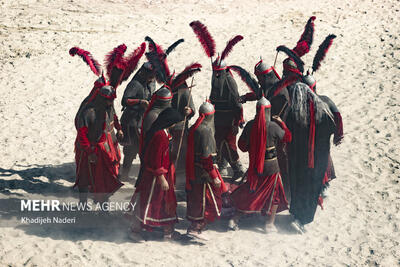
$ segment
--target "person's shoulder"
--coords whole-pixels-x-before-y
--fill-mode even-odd
[[[268,128],[272,130],[275,130],[282,129],[280,125],[276,122],[274,121],[270,121],[268,125]]]
[[[252,126],[254,123],[254,119],[251,120],[246,123],[244,129],[243,127],[243,132],[241,133],[249,132],[251,130]]]
[[[144,89],[144,87],[138,80],[134,79],[130,81],[127,86],[125,90],[135,90]]]

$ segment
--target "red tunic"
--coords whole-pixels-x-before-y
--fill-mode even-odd
[[[175,172],[172,164],[169,159],[169,145],[170,135],[164,130],[160,130],[154,134],[146,150],[143,161],[144,168],[141,180],[136,189],[136,193],[139,195],[140,215],[136,217],[141,221],[143,225],[152,226],[159,226],[177,223],[176,209],[177,205],[174,189],[175,179]],[[169,184],[169,188],[167,191],[163,191],[157,177],[161,175],[162,173]]]
[[[123,185],[118,179],[118,170],[120,155],[118,147],[113,140],[111,131],[104,130],[100,138],[97,142],[90,142],[87,135],[89,129],[85,126],[79,129],[75,144],[76,177],[76,181],[74,186],[83,187],[88,187],[91,193],[105,193],[112,194]],[[97,158],[95,163],[89,163],[88,156],[94,152]],[[106,125],[104,125],[103,129],[106,129]]]

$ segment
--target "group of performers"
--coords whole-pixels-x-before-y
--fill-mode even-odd
[[[288,56],[283,62],[282,78],[273,67],[260,60],[254,67],[255,78],[242,67],[234,65],[228,66],[225,60],[235,44],[244,39],[240,34],[229,40],[221,54],[216,55],[214,40],[204,24],[195,20],[190,25],[212,63],[211,93],[208,100],[199,106],[197,119],[189,128],[189,122],[196,112],[191,94],[194,75],[203,67],[198,63],[189,64],[180,74],[171,73],[167,61],[168,55],[184,40],[180,39],[164,50],[149,37],[128,56],[124,56],[127,47],[123,44],[113,49],[106,57],[104,71],[88,51],[75,47],[69,51],[72,56],[79,55],[99,78],[95,82],[92,90],[82,103],[75,117],[75,125],[78,133],[75,144],[76,178],[80,201],[86,203],[89,193],[93,193],[95,201],[104,202],[128,180],[133,160],[139,155],[140,165],[132,198],[133,203],[131,234],[139,239],[142,232],[161,229],[165,238],[175,238],[174,224],[178,222],[176,190],[176,173],[181,169],[176,166],[185,166],[187,211],[185,216],[191,223],[187,231],[189,235],[200,236],[207,224],[219,218],[224,208],[230,207],[236,211],[230,216],[229,228],[236,231],[239,227],[239,219],[245,215],[257,213],[268,216],[265,225],[265,232],[277,231],[274,225],[275,214],[288,209],[289,204],[286,196],[290,197],[290,211],[296,231],[305,232],[304,225],[313,221],[318,203],[322,208],[323,191],[335,176],[330,151],[330,137],[334,134],[333,143],[338,146],[343,138],[342,118],[333,101],[326,96],[318,95],[316,91],[316,81],[309,71],[304,75],[304,63],[300,58],[310,50],[313,39],[315,17],[310,17],[299,40],[294,49],[279,45],[277,52],[283,52]],[[125,90],[121,102],[123,109],[120,123],[113,106],[117,87],[131,76],[144,53],[147,60],[134,75]],[[336,36],[330,34],[319,47],[312,65],[312,73],[316,72]],[[256,116],[245,124],[242,104],[248,101],[255,101]],[[240,97],[234,76],[234,71],[252,91]],[[246,171],[240,162],[237,148],[249,154],[249,165]],[[226,182],[223,178],[228,176],[228,163],[234,172]],[[124,160],[120,167],[121,154],[118,146],[123,145]],[[237,143],[239,128],[244,128]],[[162,85],[157,91],[157,83]],[[192,76],[191,83],[187,81]]]

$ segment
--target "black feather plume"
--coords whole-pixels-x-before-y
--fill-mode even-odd
[[[161,62],[158,54],[154,51],[150,52],[145,53],[146,57],[151,64],[155,73],[157,81],[165,83],[166,81],[166,75],[165,70],[162,63]]]
[[[241,78],[251,90],[256,94],[258,100],[262,95],[262,89],[261,91],[258,83],[255,79],[251,77],[250,73],[246,71],[246,70],[239,66],[234,65],[228,67],[233,70],[238,73],[238,74]]]
[[[168,47],[165,53],[166,55],[170,55],[168,54],[173,51],[180,43],[184,42],[184,39],[180,39],[178,40]]]
[[[333,39],[337,36],[333,34],[329,34],[321,44],[319,47],[313,60],[313,63],[312,67],[313,73],[318,70],[319,66],[320,68],[321,61],[325,58],[326,54],[328,51],[333,42]]]
[[[161,58],[164,58],[164,55],[160,55],[157,50],[157,46],[153,40],[153,39],[146,35],[145,40],[145,41],[149,42],[149,49],[152,47],[151,51],[145,54],[148,60],[152,65],[154,69],[156,76],[157,80],[165,83],[167,79],[167,73],[164,65],[162,61],[161,62]]]
[[[289,57],[294,61],[297,66],[298,70],[302,73],[304,72],[304,62],[291,50],[285,46],[281,45],[282,46],[278,46],[276,49],[277,52],[283,52],[287,54],[288,56]]]

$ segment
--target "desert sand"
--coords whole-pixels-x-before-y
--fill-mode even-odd
[[[279,266],[400,266],[400,137],[400,40],[400,6],[398,2],[385,0],[323,1],[292,0],[252,1],[175,0],[167,1],[78,0],[64,1],[4,1],[0,2],[0,121],[3,127],[0,133],[0,221],[0,266]],[[238,232],[225,231],[226,220],[210,226],[208,241],[180,243],[153,241],[134,243],[127,236],[128,224],[120,212],[112,213],[100,222],[104,227],[81,229],[65,226],[43,226],[14,224],[18,215],[19,199],[72,198],[75,170],[73,145],[76,134],[73,119],[81,101],[89,93],[96,78],[79,58],[68,55],[69,47],[78,46],[89,51],[101,62],[106,53],[119,44],[126,43],[129,52],[139,46],[147,34],[164,47],[182,37],[186,41],[169,56],[170,69],[180,71],[195,60],[203,64],[203,71],[195,76],[194,100],[197,108],[210,92],[211,66],[189,25],[192,20],[201,20],[207,27],[217,42],[217,51],[222,51],[227,40],[239,33],[245,37],[227,58],[227,63],[238,65],[252,71],[260,56],[272,65],[276,47],[281,44],[294,47],[308,18],[316,15],[314,43],[311,52],[303,57],[308,69],[318,46],[328,34],[333,33],[338,36],[316,75],[319,93],[330,97],[340,109],[343,117],[345,137],[343,144],[331,150],[338,178],[330,184],[324,210],[318,209],[314,222],[306,227],[307,233],[299,236],[290,229],[288,212],[278,214],[276,223],[279,233],[267,235],[261,230],[261,221],[257,218],[249,218]],[[180,202],[178,211],[181,221],[176,228],[183,234],[187,225],[184,202]],[[111,198],[129,197],[133,191],[133,179]],[[245,120],[251,120],[255,113],[254,102],[245,104]],[[127,81],[119,87],[115,105],[119,116],[121,97]],[[249,89],[236,77],[241,95]],[[279,55],[277,63],[279,73],[284,55]],[[248,164],[247,154],[240,153],[243,164]]]

